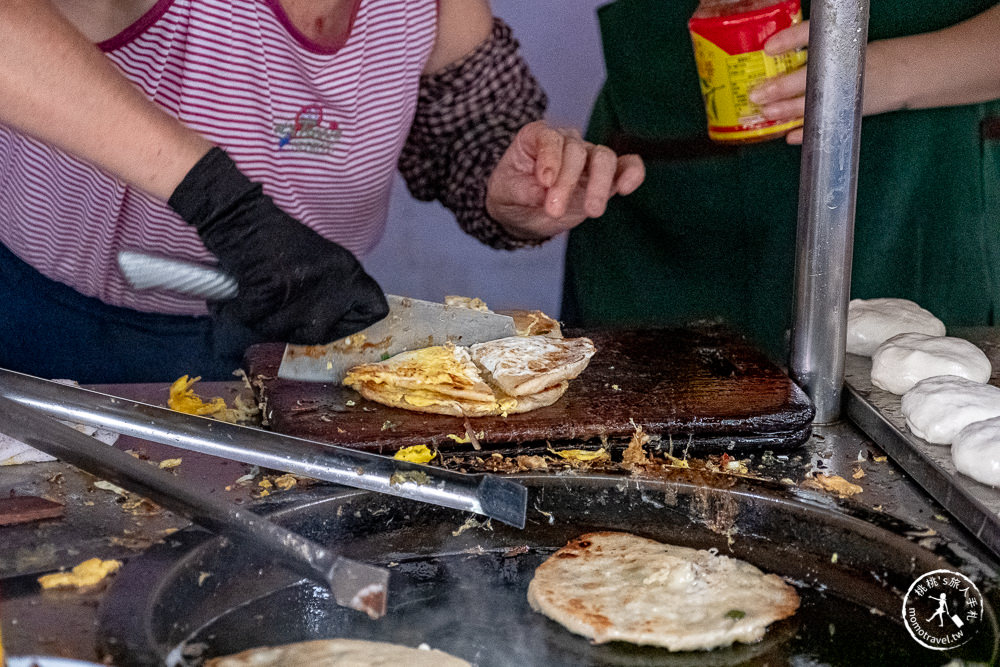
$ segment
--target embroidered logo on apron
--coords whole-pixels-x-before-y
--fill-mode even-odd
[[[323,109],[318,105],[307,105],[300,109],[292,122],[276,123],[274,127],[275,135],[279,138],[278,145],[279,150],[287,147],[292,150],[316,153],[328,153],[339,141],[342,134],[338,124],[335,120],[324,122],[323,115]]]

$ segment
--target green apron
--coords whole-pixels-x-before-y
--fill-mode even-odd
[[[619,0],[598,9],[608,78],[593,108],[587,139],[608,144],[622,152],[640,152],[647,164],[647,181],[631,196],[614,198],[602,218],[587,221],[569,233],[562,317],[570,326],[677,325],[699,320],[725,321],[780,361],[785,361],[792,311],[796,222],[801,149],[778,140],[738,147],[715,145],[707,139],[705,117],[687,24],[697,0]],[[867,116],[862,125],[851,296],[865,298],[892,296],[911,299],[935,313],[949,326],[991,324],[1000,295],[1000,138],[981,132],[990,117],[1000,117],[1000,102]],[[996,0],[916,0],[891,2],[871,0],[870,41],[938,29],[974,15],[995,4]]]

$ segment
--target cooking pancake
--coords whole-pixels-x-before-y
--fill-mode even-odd
[[[575,378],[585,369],[596,350],[591,339],[585,338],[556,339],[540,336],[515,336],[472,345],[470,349],[473,361],[487,372],[487,379],[507,394],[516,397],[534,394],[559,382]]]
[[[750,643],[762,639],[769,624],[794,614],[800,602],[796,591],[778,576],[764,573],[749,563],[709,551],[669,545],[627,533],[595,531],[572,540],[538,567],[528,589],[528,600],[533,609],[553,619],[572,632],[591,638],[595,644],[617,641],[664,647],[672,651],[708,650],[740,642]]]
[[[208,660],[204,667],[287,667],[295,665],[314,667],[393,667],[399,665],[410,667],[471,667],[470,663],[441,651],[412,648],[388,643],[346,639],[325,639],[300,642],[277,646],[250,649],[240,653]]]
[[[342,383],[352,387],[366,398],[387,405],[417,411],[460,416],[480,416],[490,414],[495,410],[496,402],[494,392],[483,380],[467,349],[449,344],[400,353],[382,362],[358,365],[350,370]]]

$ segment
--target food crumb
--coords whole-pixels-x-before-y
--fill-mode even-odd
[[[564,459],[587,461],[610,459],[610,456],[603,447],[595,451],[576,449],[553,450],[550,447],[548,451]]]
[[[287,490],[292,488],[297,485],[297,480],[292,474],[286,474],[275,478],[274,483],[277,488],[281,490]]]
[[[98,558],[92,558],[77,565],[68,572],[61,572],[45,575],[38,578],[38,582],[43,589],[62,588],[87,588],[98,584],[109,575],[117,571],[122,565],[121,561],[115,560],[102,560]]]
[[[419,485],[425,485],[430,483],[430,478],[424,471],[413,471],[397,472],[390,476],[389,485],[396,486],[409,482]]]
[[[416,446],[405,447],[396,452],[393,457],[395,459],[421,464],[427,463],[433,459],[438,454],[425,445],[414,445]]]
[[[805,488],[809,488],[832,492],[841,497],[848,497],[864,492],[861,486],[849,482],[839,475],[828,475],[821,473],[816,473],[812,478],[804,480],[801,486]]]
[[[459,528],[452,532],[452,535],[456,537],[460,535],[467,530],[474,528],[481,528],[492,531],[493,530],[490,517],[481,522],[474,516],[470,516]]]
[[[515,458],[515,460],[517,467],[522,470],[544,470],[548,469],[548,463],[543,456],[535,455],[520,455]]]
[[[172,458],[170,459],[166,459],[160,462],[157,466],[161,469],[171,469],[180,466],[182,462],[182,458]]]
[[[643,449],[643,446],[650,441],[650,437],[644,432],[642,427],[634,424],[635,429],[628,446],[623,454],[622,463],[624,467],[633,469],[640,468],[651,464],[649,457]]]
[[[225,401],[220,397],[215,397],[206,402],[193,390],[192,386],[200,380],[201,376],[191,378],[187,375],[183,375],[172,384],[169,390],[168,407],[179,412],[201,416],[212,416],[224,414],[227,409]]]

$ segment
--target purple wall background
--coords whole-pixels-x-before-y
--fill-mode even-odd
[[[385,237],[362,262],[387,292],[438,301],[451,294],[482,298],[491,308],[538,308],[554,316],[559,312],[565,242],[564,236],[555,238],[539,248],[512,252],[492,250],[461,231],[451,214],[437,203],[417,202],[410,197],[401,178],[397,177]],[[551,99],[547,118],[552,124],[584,128],[593,101],[605,76],[595,9],[609,0],[492,0],[492,11],[510,24],[531,67]]]

